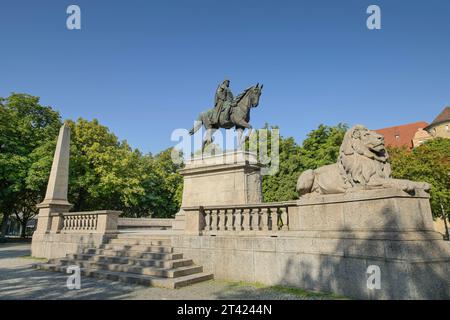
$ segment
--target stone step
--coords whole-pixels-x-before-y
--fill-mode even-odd
[[[171,253],[173,252],[173,248],[169,246],[159,246],[139,245],[135,245],[115,244],[103,244],[98,247],[101,249],[112,250],[116,250],[120,251],[124,250],[141,251],[145,252],[166,253]]]
[[[129,273],[118,272],[86,268],[80,268],[81,274],[83,275],[123,282],[151,286],[169,288],[179,288],[190,285],[195,283],[213,279],[213,274],[203,272],[182,276],[175,278],[164,278],[146,275]],[[56,271],[61,272],[66,272],[67,267],[56,264],[45,263],[43,264],[36,264],[35,267],[42,270]]]
[[[68,254],[65,258],[53,259],[47,263],[39,265],[38,269],[65,272],[70,265],[79,265],[82,275],[130,283],[169,288],[177,288],[214,278],[212,274],[203,272],[203,267],[194,264],[193,260],[183,258],[183,253],[175,253],[171,243],[171,237],[137,234],[120,235],[99,247],[85,247],[75,254]]]
[[[119,257],[129,257],[146,259],[165,260],[174,260],[183,258],[183,253],[170,253],[152,252],[136,250],[122,250],[102,249],[90,248],[88,249],[83,249],[81,253],[84,254],[97,255],[101,255]]]
[[[193,261],[190,259],[161,260],[159,259],[145,259],[126,257],[120,257],[99,255],[95,255],[90,261],[114,264],[123,264],[134,265],[143,267],[147,267],[152,266],[164,268],[173,268],[193,265]]]
[[[49,263],[56,264],[60,264],[64,266],[70,265],[73,261],[94,263],[105,264],[113,264],[129,266],[140,267],[154,267],[158,268],[171,269],[175,268],[192,266],[194,262],[190,259],[164,260],[139,259],[118,257],[102,256],[94,255],[87,259],[64,258],[54,259],[50,260]]]
[[[155,240],[166,241],[170,241],[172,236],[168,235],[157,235],[141,233],[134,234],[132,233],[126,233],[124,234],[118,234],[115,239],[122,239],[135,240],[148,241]]]
[[[86,260],[66,260],[61,266],[77,265],[81,268],[92,269],[97,269],[118,272],[140,274],[160,277],[173,278],[203,272],[203,267],[193,265],[189,266],[185,266],[174,268],[143,267],[139,266],[120,264],[112,264]]]
[[[159,246],[170,246],[171,244],[171,240],[160,240],[156,239],[152,240],[152,239],[147,240],[137,239],[129,239],[117,238],[109,241],[109,244],[130,245],[138,245]]]

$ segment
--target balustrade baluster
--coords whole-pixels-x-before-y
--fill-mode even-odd
[[[235,229],[233,228],[234,222],[234,213],[233,215],[234,210],[232,209],[227,209],[226,211],[225,209],[226,217],[226,225],[225,227],[227,231],[232,231]]]
[[[260,211],[260,221],[259,230],[263,230],[265,231],[269,230],[268,226],[269,212],[268,214],[269,209],[267,208],[261,208]]]
[[[242,230],[251,230],[251,218],[250,213],[251,215],[251,209],[245,208],[246,209],[242,209]]]
[[[211,230],[218,230],[218,222],[219,214],[219,210],[213,210],[212,213],[212,217]]]
[[[212,218],[211,215],[212,210],[206,210],[204,211],[205,215],[205,229],[206,231],[210,231],[211,229],[211,221],[212,223],[211,218]]]
[[[222,210],[224,209],[220,210],[219,211],[218,223],[219,227],[218,230],[222,230],[221,231],[225,230],[225,224],[226,210]]]
[[[252,208],[250,212],[250,229],[253,230],[259,230],[259,225],[260,221],[259,214],[259,209],[255,208]]]
[[[278,208],[271,208],[270,218],[271,222],[270,229],[273,231],[277,231],[279,229],[278,226]]]
[[[280,208],[281,214],[281,219],[282,225],[281,230],[289,230],[288,223],[288,211],[287,207],[282,207],[284,208]]]
[[[234,230],[239,231],[245,230],[244,229],[243,222],[244,216],[243,211],[244,213],[244,209],[236,209],[235,211]]]

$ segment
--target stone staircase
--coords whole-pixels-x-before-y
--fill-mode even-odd
[[[82,275],[149,286],[169,288],[179,288],[203,281],[213,279],[213,274],[203,272],[203,267],[195,264],[191,259],[184,258],[182,253],[176,253],[171,245],[170,237],[161,235],[129,234],[119,234],[117,237],[98,247],[81,249],[79,253],[69,254],[64,258],[52,259],[46,263],[34,265],[37,268],[43,270],[66,272],[68,266],[74,265],[79,266]]]

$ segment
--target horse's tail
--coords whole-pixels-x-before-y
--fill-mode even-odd
[[[196,121],[195,120],[194,126],[189,132],[190,135],[193,135],[202,127],[203,123],[202,119],[202,115],[200,113],[200,115]]]

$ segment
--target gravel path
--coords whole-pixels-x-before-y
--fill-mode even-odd
[[[296,300],[305,298],[267,288],[259,288],[249,285],[217,281],[208,281],[176,290],[133,285],[86,277],[82,277],[81,290],[69,290],[66,286],[67,275],[60,273],[36,270],[32,268],[32,264],[40,261],[30,258],[30,244],[0,244],[0,299],[133,299],[143,299],[147,300],[158,299],[183,300],[192,299],[252,299],[257,300],[262,299],[275,300],[279,299],[288,300]]]

